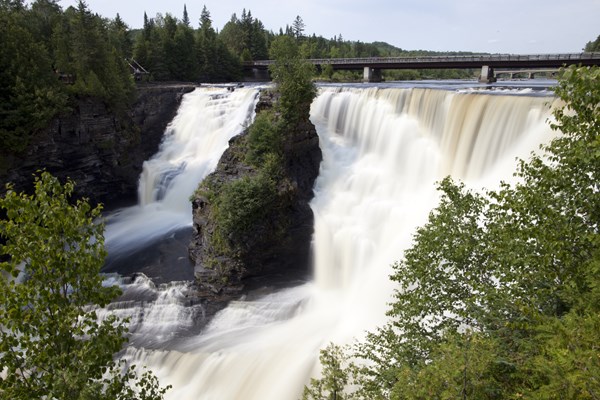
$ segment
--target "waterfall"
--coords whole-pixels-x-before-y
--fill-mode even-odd
[[[489,94],[463,90],[436,90],[425,88],[329,88],[322,88],[312,106],[311,117],[317,128],[324,157],[311,206],[315,214],[314,253],[314,278],[311,282],[254,299],[243,299],[233,302],[216,316],[201,333],[179,338],[166,338],[162,348],[156,341],[164,331],[149,324],[148,329],[157,329],[158,335],[139,333],[140,337],[127,351],[126,358],[138,365],[148,365],[158,376],[162,384],[173,384],[167,399],[264,400],[298,399],[310,376],[318,372],[318,351],[332,341],[341,344],[363,337],[365,332],[383,323],[393,287],[388,278],[391,264],[402,257],[403,250],[409,246],[416,227],[425,222],[428,214],[438,201],[434,183],[448,174],[465,180],[470,187],[493,184],[512,175],[516,156],[524,158],[541,143],[549,141],[553,134],[547,123],[553,98],[522,91]],[[171,290],[174,301],[182,294],[172,287],[148,288],[157,301],[146,308],[163,307]],[[154,180],[154,190],[140,189],[157,199],[163,197],[160,187],[173,179],[168,177]],[[188,330],[190,317],[180,310],[174,323],[172,316],[158,316]],[[184,119],[193,111],[184,105],[178,118]]]
[[[233,91],[217,87],[202,87],[184,96],[177,114],[167,128],[158,152],[149,160],[144,163],[139,185],[138,193],[139,205],[120,210],[109,216],[106,229],[106,243],[110,258],[118,257],[121,253],[130,251],[178,229],[191,226],[192,222],[190,197],[200,181],[216,168],[217,163],[223,152],[228,146],[228,140],[241,132],[243,128],[251,123],[259,91],[255,88],[239,88]]]

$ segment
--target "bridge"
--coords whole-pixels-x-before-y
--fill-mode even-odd
[[[558,68],[575,64],[585,66],[600,65],[600,52],[593,53],[540,54],[526,55],[500,54],[462,55],[452,56],[387,57],[351,58],[311,59],[306,60],[319,67],[330,64],[334,70],[363,70],[364,82],[376,82],[381,80],[381,70],[388,69],[481,69],[479,80],[483,82],[491,82],[495,81],[494,69],[499,68],[531,69],[550,68]],[[243,63],[244,69],[248,71],[266,71],[269,65],[273,64],[275,60],[257,60]]]

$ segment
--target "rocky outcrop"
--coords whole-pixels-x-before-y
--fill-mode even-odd
[[[217,228],[213,203],[202,187],[214,186],[217,193],[227,182],[239,180],[254,176],[259,172],[245,162],[247,131],[231,140],[217,167],[216,171],[207,177],[193,198],[193,237],[190,246],[190,257],[194,261],[196,281],[201,295],[218,301],[235,297],[267,282],[282,283],[306,276],[310,262],[310,246],[313,230],[313,214],[308,202],[313,198],[313,186],[318,174],[322,156],[316,129],[310,121],[307,109],[305,117],[288,129],[283,135],[283,171],[276,183],[275,193],[266,207],[268,211],[260,218],[255,219],[250,226],[235,235],[231,234],[226,238],[226,245],[215,243],[214,236]],[[272,107],[271,98],[263,94],[257,106],[257,112]]]
[[[63,181],[69,176],[76,184],[76,195],[88,198],[94,202],[116,203],[128,198],[133,200],[136,195],[137,183],[143,162],[156,152],[167,124],[172,120],[176,113],[183,94],[194,89],[194,85],[149,85],[138,87],[135,101],[129,113],[119,117],[109,110],[102,101],[91,98],[83,98],[76,101],[70,112],[62,114],[53,120],[48,128],[42,130],[33,137],[27,149],[22,154],[0,154],[2,161],[0,168],[0,183],[12,182],[18,190],[27,190],[32,183],[32,174],[41,169],[45,169]]]

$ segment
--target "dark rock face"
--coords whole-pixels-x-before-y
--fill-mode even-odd
[[[55,118],[49,127],[37,133],[26,150],[20,155],[4,154],[0,148],[0,156],[4,159],[0,177],[3,190],[5,182],[12,182],[17,190],[26,190],[31,187],[33,174],[40,169],[46,169],[63,181],[69,176],[76,184],[76,196],[89,198],[93,202],[112,202],[121,201],[125,198],[135,200],[138,178],[144,161],[156,152],[167,124],[172,120],[176,113],[183,94],[193,90],[192,84],[181,86],[151,86],[138,88],[136,101],[128,114],[118,118],[99,100],[88,98],[78,100],[71,112]]]
[[[313,184],[318,175],[322,155],[316,130],[305,111],[307,116],[286,132],[283,147],[284,167],[283,178],[278,181],[276,203],[268,217],[255,223],[249,232],[238,237],[228,239],[234,254],[223,254],[211,244],[211,237],[215,230],[215,222],[213,218],[210,201],[201,194],[196,194],[193,200],[193,236],[190,245],[190,256],[195,264],[195,276],[200,295],[219,301],[229,298],[233,298],[266,284],[282,285],[306,277],[310,263],[310,244],[312,239],[314,218],[309,203],[313,196]],[[218,184],[240,179],[256,172],[244,162],[244,133],[231,140],[216,169],[207,179]],[[257,107],[257,112],[272,107],[269,99],[262,95]]]

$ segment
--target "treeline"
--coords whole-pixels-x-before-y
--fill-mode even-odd
[[[341,34],[329,40],[317,35],[304,36],[305,26],[300,16],[296,17],[292,24],[280,29],[278,33],[267,30],[262,22],[244,9],[240,17],[235,12],[219,33],[214,27],[208,9],[204,6],[196,29],[192,26],[185,5],[181,20],[168,13],[164,15],[158,13],[153,19],[144,14],[144,29],[132,31],[131,36],[135,38],[132,56],[151,73],[150,79],[162,81],[171,80],[201,81],[206,82],[239,80],[242,75],[242,62],[268,59],[270,46],[274,39],[280,36],[288,36],[294,39],[303,58],[344,58],[398,55],[402,51],[385,44],[368,44],[360,42],[343,41]],[[326,76],[332,77],[333,71],[323,71]],[[338,78],[344,77],[338,74]]]
[[[69,107],[70,99],[80,96],[92,96],[101,98],[116,112],[124,111],[131,101],[134,85],[125,57],[128,44],[128,28],[118,16],[115,20],[107,20],[93,14],[82,0],[77,7],[69,7],[64,12],[55,0],[36,0],[28,7],[23,0],[0,0],[0,115],[0,137],[3,151],[19,151],[25,148],[33,132],[48,125],[51,118]]]
[[[586,52],[596,52],[600,51],[600,36],[599,36],[593,41],[591,41],[587,42],[583,50]]]
[[[208,9],[204,6],[196,29],[192,25],[185,6],[180,20],[169,13],[151,18],[144,14],[144,28],[130,32],[135,44],[131,55],[150,72],[150,79],[161,81],[168,80],[178,80],[210,82],[239,80],[242,75],[242,63],[246,61],[269,59],[269,47],[276,37],[287,36],[295,39],[301,58],[353,58],[376,57],[416,56],[450,54],[428,51],[406,51],[382,42],[366,43],[359,41],[345,41],[341,34],[329,39],[314,34],[305,36],[305,25],[301,17],[297,16],[291,25],[279,29],[278,33],[266,29],[262,22],[244,9],[240,17],[235,12],[219,33],[214,27]],[[472,70],[409,70],[407,71],[384,71],[385,79],[460,78],[473,77]],[[320,78],[335,81],[349,81],[362,79],[361,73],[354,71],[335,71],[329,66],[319,72]]]
[[[193,29],[185,6],[181,21],[170,14],[163,16],[159,14],[154,18],[148,18],[144,12],[144,25],[142,31],[137,33],[132,56],[150,73],[150,79],[161,81],[169,80],[198,81],[206,82],[240,80],[242,71],[240,60],[226,46],[213,27],[209,11],[204,7],[200,16],[198,29]]]
[[[33,132],[48,125],[52,117],[69,108],[76,97],[91,96],[103,99],[114,112],[123,112],[131,104],[134,87],[134,78],[156,81],[180,81],[203,82],[236,81],[242,78],[242,62],[269,58],[269,49],[275,38],[285,36],[294,40],[302,58],[332,58],[377,57],[433,54],[425,51],[409,52],[381,42],[371,43],[344,40],[341,34],[330,39],[305,34],[305,24],[300,16],[277,33],[267,30],[261,21],[253,16],[250,10],[243,10],[239,18],[235,13],[220,31],[214,27],[209,10],[204,6],[197,23],[193,23],[184,5],[182,17],[178,18],[168,13],[150,18],[144,13],[144,24],[142,29],[131,30],[118,15],[113,19],[104,18],[92,12],[83,0],[73,7],[63,10],[56,0],[37,0],[27,3],[23,0],[0,0],[0,137],[5,151],[21,151],[26,147]],[[385,71],[384,79],[456,78],[472,76],[469,71]],[[354,71],[335,71],[329,66],[318,72],[321,79],[336,81],[361,80],[361,73]],[[132,58],[143,67],[139,69]]]

